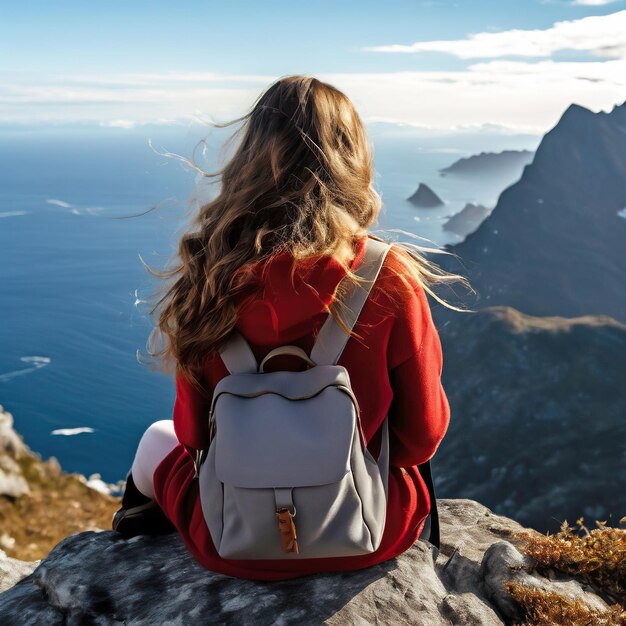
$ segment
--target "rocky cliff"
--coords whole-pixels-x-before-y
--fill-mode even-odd
[[[574,520],[581,514],[591,519],[607,520],[614,525],[626,511],[626,493],[624,489],[624,468],[626,433],[626,396],[623,392],[624,367],[626,363],[626,325],[607,316],[583,316],[575,318],[529,316],[509,307],[488,307],[477,313],[458,313],[454,321],[440,327],[444,358],[442,381],[451,405],[450,429],[439,450],[434,465],[439,496],[476,499],[495,511],[541,531],[557,530],[564,519]]]
[[[489,217],[461,243],[445,248],[462,258],[462,264],[447,255],[437,255],[436,261],[449,270],[466,274],[481,297],[477,306],[508,305],[530,315],[557,315],[570,317],[588,314],[606,314],[626,323],[626,253],[626,220],[623,213],[626,203],[626,102],[610,111],[595,113],[574,103],[565,111],[555,127],[543,137],[531,163],[525,166],[520,180],[503,191]]]
[[[65,523],[55,509],[54,501],[39,501],[39,516],[61,526],[55,532],[67,534],[42,561],[21,561],[0,550],[0,623],[7,626],[42,625],[86,625],[235,624],[240,625],[307,624],[411,624],[416,626],[517,624],[535,614],[534,601],[556,614],[583,616],[583,621],[526,621],[530,624],[618,624],[621,608],[612,608],[615,597],[589,579],[576,578],[529,556],[527,543],[543,537],[471,500],[441,500],[442,547],[440,551],[421,539],[401,556],[370,568],[352,572],[314,575],[276,583],[260,583],[223,576],[207,571],[195,561],[176,533],[158,537],[141,536],[125,541],[113,531],[100,529],[93,510],[85,520],[80,508],[92,506],[93,494],[102,497],[103,511],[112,503],[74,475],[59,474],[66,482],[30,484],[27,476],[18,472],[22,455],[30,455],[4,412],[2,423],[3,448],[0,454],[6,472],[10,454],[18,464],[11,467],[13,495],[1,497],[15,502],[43,488],[59,489],[62,484],[86,491],[71,493],[77,505],[65,509]],[[624,574],[610,589],[613,594],[624,592]],[[91,526],[95,529],[77,532],[63,524]],[[32,520],[24,517],[12,524],[32,525]],[[616,531],[623,552],[625,531]],[[16,526],[8,526],[6,517],[2,527],[14,534]],[[108,528],[108,510],[102,520],[102,528]]]
[[[264,625],[277,624],[322,624],[361,625],[371,624],[429,626],[471,625],[484,626],[518,623],[524,619],[524,609],[506,590],[511,582],[525,590],[557,596],[552,602],[569,605],[577,600],[592,612],[607,613],[610,605],[587,585],[553,570],[540,572],[535,561],[518,551],[520,525],[498,516],[476,502],[464,500],[442,500],[441,507],[443,545],[441,551],[421,540],[399,557],[370,568],[352,572],[309,576],[289,581],[264,583],[242,580],[211,573],[195,562],[176,533],[160,537],[141,536],[125,541],[111,531],[78,533],[62,540],[32,573],[0,595],[0,624],[97,624],[101,625],[210,624]]]
[[[62,472],[59,464],[54,457],[44,461],[39,455],[28,448],[21,437],[13,428],[13,416],[0,406],[0,548],[10,557],[29,560],[39,559],[47,554],[53,546],[69,534],[85,530],[109,528],[112,515],[119,506],[119,499],[101,492],[104,485],[96,474],[88,479],[79,474]]]
[[[436,262],[446,269],[465,275],[479,296],[460,299],[479,313],[460,314],[433,302],[433,316],[442,340],[444,359],[442,381],[451,403],[451,427],[437,458],[437,479],[441,496],[474,498],[499,513],[540,530],[555,530],[563,520],[582,514],[614,524],[626,507],[623,486],[626,399],[621,391],[626,359],[626,233],[626,142],[626,102],[608,112],[595,113],[575,104],[568,107],[554,128],[543,137],[531,163],[525,165],[521,178],[501,193],[494,211],[461,243],[443,248],[457,256],[437,255]],[[460,304],[457,292],[443,287],[439,295],[453,304]]]

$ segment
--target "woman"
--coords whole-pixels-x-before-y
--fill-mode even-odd
[[[231,560],[218,557],[202,513],[194,463],[197,451],[209,448],[208,416],[213,388],[228,372],[217,349],[235,328],[247,339],[259,363],[274,347],[296,344],[309,354],[317,333],[329,313],[342,323],[340,302],[344,286],[364,255],[367,231],[379,214],[382,202],[373,187],[372,152],[360,118],[348,98],[334,87],[309,76],[289,76],[276,81],[262,94],[248,114],[234,121],[244,120],[242,142],[221,173],[221,189],[219,195],[200,209],[192,231],[181,237],[177,266],[159,275],[171,280],[153,312],[158,311],[157,333],[165,340],[163,349],[151,352],[176,374],[176,397],[172,420],[161,420],[150,426],[141,438],[127,481],[123,502],[112,526],[126,537],[143,532],[158,533],[176,529],[196,560],[211,571],[252,580],[280,580],[317,572],[359,569],[392,558],[409,548],[419,537],[430,509],[428,493],[417,466],[432,458],[447,430],[451,410],[441,384],[442,350],[425,291],[444,304],[430,289],[436,283],[456,281],[468,284],[464,277],[447,273],[421,256],[418,245],[396,244],[391,249],[338,363],[347,369],[361,410],[360,417],[368,448],[376,458],[380,449],[381,423],[390,411],[390,467],[387,516],[381,546],[373,553],[351,557],[279,560]],[[286,356],[282,369],[293,365]]]

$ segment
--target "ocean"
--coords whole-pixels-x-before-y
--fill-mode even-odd
[[[198,128],[143,126],[130,129],[90,126],[84,127],[0,128],[0,380],[0,403],[14,415],[16,429],[42,458],[57,457],[64,470],[90,475],[98,472],[107,483],[122,480],[130,467],[140,435],[151,422],[171,417],[174,395],[173,380],[138,361],[137,351],[144,354],[152,323],[147,298],[156,285],[143,263],[162,269],[172,257],[180,235],[198,202],[200,175],[167,152],[189,157],[201,134]],[[480,202],[492,208],[505,185],[502,180],[462,180],[439,176],[438,171],[463,156],[484,150],[535,149],[538,137],[501,135],[424,136],[408,128],[374,124],[369,132],[375,149],[376,185],[384,203],[377,229],[401,229],[429,239],[418,243],[431,247],[460,240],[441,229],[446,217],[460,211],[466,202]],[[447,203],[442,208],[418,210],[406,201],[421,181],[431,186]],[[217,165],[220,134],[214,133],[199,152],[202,168]],[[394,232],[391,236],[415,241]]]

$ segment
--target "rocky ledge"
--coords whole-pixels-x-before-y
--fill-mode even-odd
[[[0,405],[0,552],[16,559],[31,561],[43,558],[63,537],[82,531],[105,529],[109,528],[112,515],[119,506],[120,498],[112,497],[109,493],[115,485],[106,485],[96,473],[87,479],[82,474],[63,472],[55,456],[45,460],[27,446],[13,427],[13,416]],[[4,577],[3,570],[0,564],[0,586]]]
[[[176,533],[159,537],[140,536],[125,541],[112,531],[85,531],[65,538],[37,566],[0,558],[0,571],[10,572],[5,584],[26,576],[0,595],[0,624],[98,625],[213,624],[263,625],[268,624],[406,624],[430,626],[513,624],[525,619],[519,606],[505,590],[505,583],[512,580],[527,589],[551,593],[570,601],[579,600],[592,611],[606,612],[609,606],[588,587],[574,579],[553,571],[541,576],[533,560],[518,551],[521,526],[470,500],[441,500],[442,551],[421,540],[397,558],[361,571],[309,576],[288,581],[261,583],[222,576],[205,570],[190,555]]]

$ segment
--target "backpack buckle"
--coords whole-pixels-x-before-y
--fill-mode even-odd
[[[290,507],[284,507],[276,508],[276,515],[278,515],[282,512],[287,511],[289,512],[292,518],[295,518],[297,512],[295,506]]]

